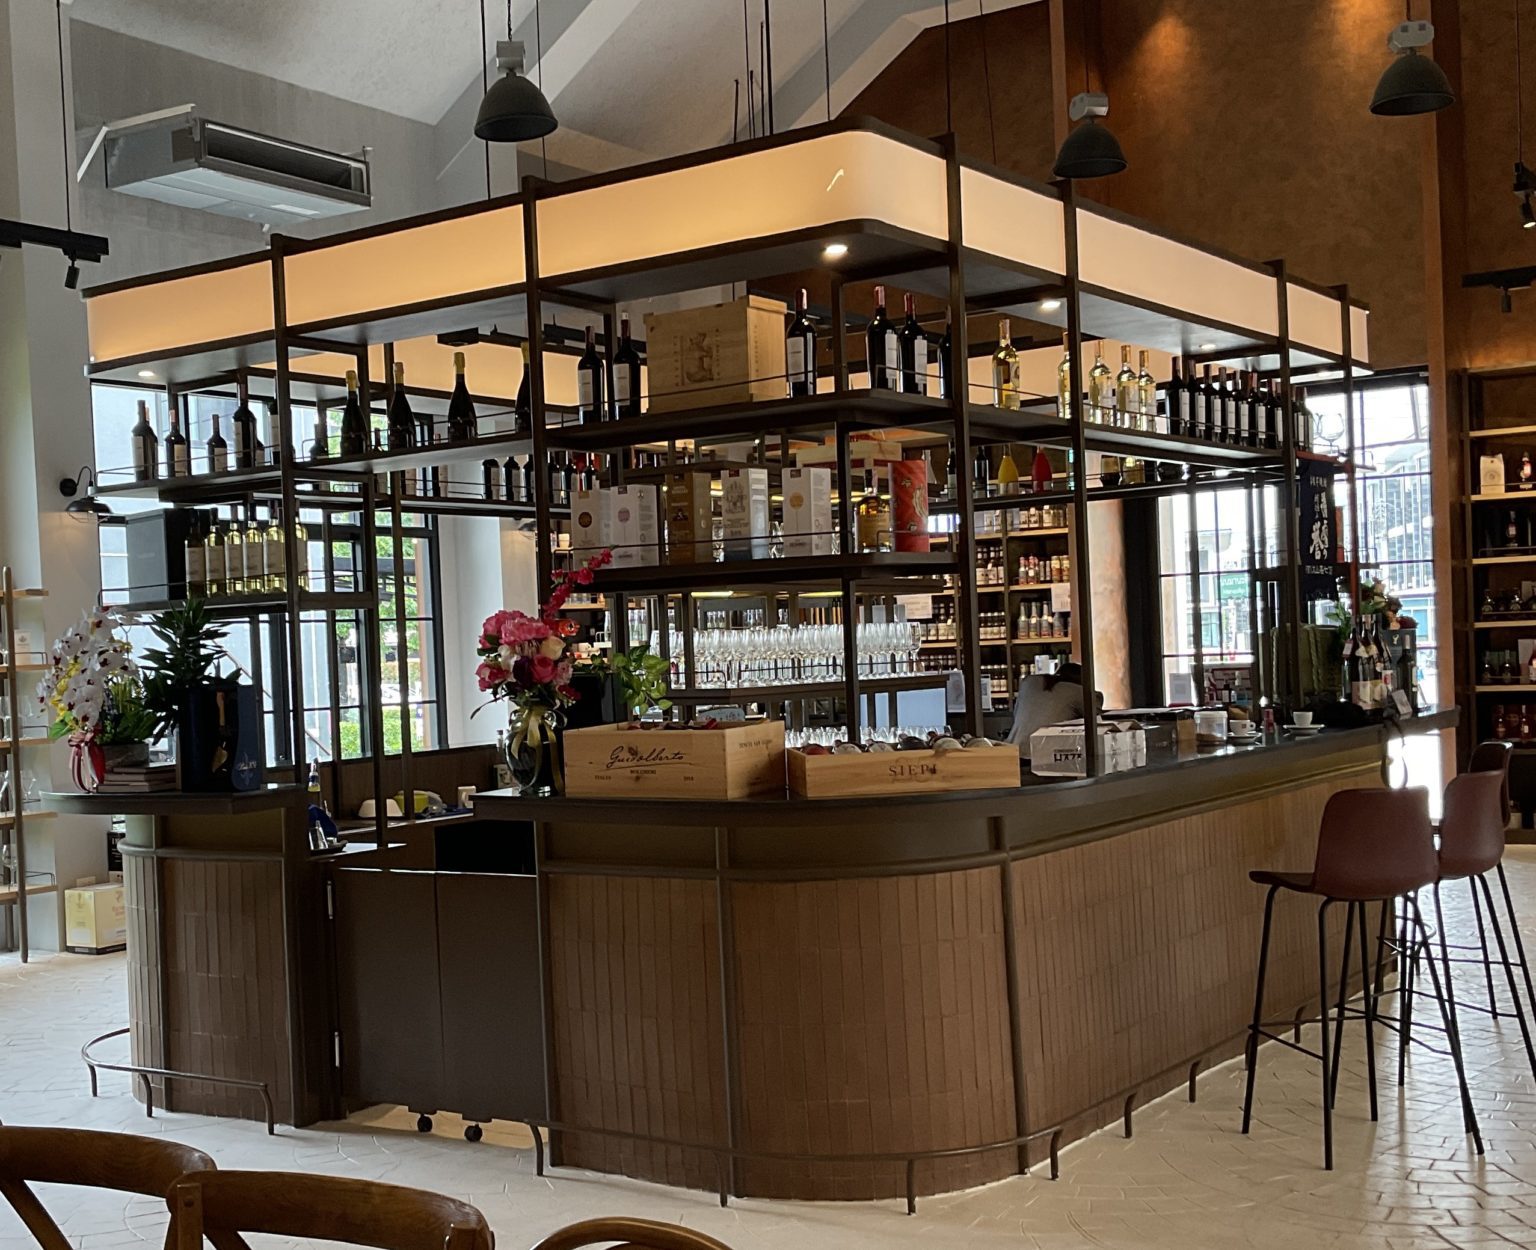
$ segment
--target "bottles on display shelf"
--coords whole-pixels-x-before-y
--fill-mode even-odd
[[[239,596],[247,593],[245,573],[244,532],[237,518],[233,516],[225,525],[223,535],[224,565],[224,593],[228,596]]]
[[[170,411],[170,428],[165,441],[165,475],[169,478],[190,476],[191,471],[190,450],[190,442],[181,431],[178,404],[172,403]]]
[[[1295,392],[1293,403],[1293,417],[1295,446],[1297,450],[1312,450],[1313,415],[1307,402],[1307,393],[1305,388],[1298,388]]]
[[[354,370],[348,370],[346,374],[347,397],[340,426],[339,451],[342,457],[364,455],[368,449],[368,429],[360,402],[358,373]]]
[[[595,344],[595,328],[589,324],[585,330],[585,340],[584,349],[577,363],[578,400],[577,407],[579,420],[584,423],[598,422],[602,419],[603,405],[603,363]]]
[[[1069,635],[1069,614],[1052,612],[1048,603],[1037,599],[1019,605],[1014,635],[1015,641],[1028,641],[1065,638]]]
[[[1089,371],[1087,383],[1087,402],[1085,412],[1086,419],[1096,424],[1109,424],[1113,415],[1113,393],[1111,372],[1102,355],[1102,341],[1095,344],[1095,362]]]
[[[986,497],[992,494],[991,465],[990,451],[984,446],[978,446],[975,451],[973,463],[973,496],[978,497]]]
[[[309,457],[313,462],[330,458],[329,439],[325,414],[323,410],[317,413],[314,429],[314,437],[309,450]]]
[[[466,359],[464,351],[455,351],[453,359],[455,374],[455,383],[450,396],[446,420],[448,442],[469,442],[478,436],[477,417],[468,389],[465,375]]]
[[[512,434],[525,436],[531,433],[532,424],[531,377],[530,348],[526,340],[520,346],[522,370],[513,408],[514,420]]]
[[[1020,384],[1020,368],[1018,354],[1012,342],[1011,324],[1010,319],[1004,318],[999,320],[998,345],[993,355],[993,386],[996,406],[1005,409],[1018,409],[1021,403]]]
[[[267,589],[265,550],[265,537],[262,526],[258,522],[255,507],[248,507],[242,545],[245,574],[245,593],[252,595],[265,593]]]
[[[216,520],[210,519],[202,538],[204,582],[204,594],[209,598],[223,597],[229,593],[228,588],[224,543],[224,536]]]
[[[522,498],[527,503],[533,503],[536,498],[536,471],[533,456],[530,451],[523,464],[521,470]]]
[[[998,465],[996,481],[998,495],[1019,494],[1020,475],[1016,464],[1012,457],[1010,448],[1005,445],[1002,457]]]
[[[806,288],[800,288],[796,295],[794,314],[786,327],[786,369],[788,394],[792,397],[810,396],[816,394],[816,339],[814,326],[808,315],[808,294]]]
[[[946,311],[945,329],[937,347],[939,399],[951,399],[951,356],[953,349],[953,343],[950,313]]]
[[[286,594],[288,587],[286,539],[286,531],[281,522],[281,512],[278,505],[274,505],[270,510],[262,536],[263,558],[265,566],[265,591],[270,594]]]
[[[251,411],[250,387],[243,374],[235,383],[237,398],[234,411],[229,420],[229,433],[234,442],[234,463],[236,469],[253,469],[262,462],[256,456],[256,414]]]
[[[1033,491],[1037,493],[1044,493],[1052,489],[1054,476],[1052,466],[1043,446],[1037,446],[1031,469],[1031,480]]]
[[[1110,415],[1109,424],[1122,428],[1133,429],[1138,427],[1136,419],[1139,414],[1139,394],[1137,386],[1137,375],[1131,364],[1131,348],[1127,345],[1121,345],[1121,366],[1115,378],[1114,408]]]
[[[205,541],[211,514],[203,511],[193,511],[188,514],[188,521],[184,543],[184,563],[186,594],[188,598],[207,597],[207,567]]]
[[[874,469],[865,469],[864,488],[855,509],[857,548],[862,552],[889,551],[893,549],[893,536],[889,501],[879,492]]]
[[[222,473],[227,471],[229,467],[228,445],[221,432],[219,413],[214,413],[211,418],[212,428],[207,445],[207,461],[209,473]]]
[[[620,317],[619,340],[613,357],[613,413],[616,418],[640,416],[642,404],[641,363],[639,353],[632,340],[629,317]],[[814,356],[811,365],[814,371]]]
[[[900,390],[900,345],[897,331],[888,318],[886,304],[886,287],[878,284],[874,289],[875,309],[866,331],[867,367],[871,389]]]
[[[1155,430],[1158,408],[1157,383],[1149,368],[1149,352],[1144,349],[1139,351],[1139,369],[1136,380],[1136,429],[1149,432]]]
[[[1189,432],[1191,437],[1209,440],[1212,436],[1213,422],[1214,390],[1212,378],[1212,366],[1205,363],[1199,380],[1193,383],[1194,389],[1192,408],[1192,419]]]
[[[1163,404],[1164,428],[1171,435],[1182,437],[1188,434],[1190,411],[1190,398],[1185,381],[1182,357],[1175,356],[1172,360],[1170,380],[1165,390]]]
[[[944,497],[951,499],[957,498],[959,481],[958,470],[958,461],[955,441],[949,441],[945,470]]]
[[[1062,336],[1063,353],[1057,368],[1057,415],[1063,422],[1072,418],[1072,360],[1070,348],[1070,335],[1065,332]]]
[[[411,407],[405,387],[405,368],[403,363],[396,361],[393,367],[393,391],[387,416],[387,446],[390,451],[410,450],[416,445],[417,425],[416,416]]]
[[[135,480],[142,482],[151,481],[159,478],[159,437],[150,421],[147,401],[141,400],[137,402],[137,420],[131,432],[132,457]]]
[[[502,464],[494,458],[488,458],[482,461],[482,482],[483,498],[489,501],[497,501],[503,498]]]
[[[898,332],[902,391],[909,394],[925,395],[927,388],[928,341],[916,316],[914,295],[907,292],[904,296],[904,321]]]

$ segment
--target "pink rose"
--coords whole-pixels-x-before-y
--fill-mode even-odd
[[[537,654],[530,659],[530,671],[535,684],[546,684],[553,680],[557,667],[554,660],[544,654]]]
[[[501,670],[497,667],[488,663],[482,663],[476,667],[476,674],[479,689],[483,692],[492,689],[499,681],[502,675]]]

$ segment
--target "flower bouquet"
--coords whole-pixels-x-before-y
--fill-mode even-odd
[[[116,633],[120,623],[112,610],[85,612],[81,622],[67,631],[54,644],[49,671],[38,681],[37,696],[39,706],[53,717],[49,735],[51,739],[66,738],[70,747],[73,781],[82,791],[95,791],[109,768],[108,747],[120,763],[147,758],[147,743],[153,733],[154,719],[146,705],[143,681],[131,654],[131,645]]]
[[[475,672],[480,691],[490,694],[492,702],[505,700],[509,705],[509,729],[506,745],[507,762],[523,794],[546,796],[558,793],[563,784],[558,756],[558,733],[562,723],[561,711],[579,697],[571,682],[573,661],[568,652],[569,640],[577,631],[576,623],[559,615],[574,588],[591,584],[593,572],[611,559],[611,551],[604,550],[573,570],[557,574],[554,589],[535,618],[517,610],[501,610],[485,620],[477,646],[480,661]]]

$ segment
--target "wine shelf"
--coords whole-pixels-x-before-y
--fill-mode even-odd
[[[1536,628],[1536,619],[1530,618],[1512,618],[1504,620],[1481,620],[1473,623],[1473,629],[1528,628]]]
[[[1493,684],[1478,684],[1473,689],[1479,694],[1520,693],[1536,693],[1536,684],[1518,683],[1497,683]]]
[[[697,703],[701,702],[735,703],[772,702],[777,700],[843,697],[847,688],[842,680],[776,684],[762,686],[674,688],[668,696],[675,702]],[[877,694],[942,687],[947,684],[949,674],[934,672],[858,678],[859,694]]]
[[[1503,427],[1492,427],[1468,431],[1468,437],[1473,440],[1484,440],[1508,437],[1536,437],[1536,425],[1530,424],[1523,424]]]
[[[259,595],[205,600],[204,605],[209,614],[218,617],[236,617],[285,613],[290,605],[286,595]],[[299,612],[343,611],[367,609],[378,606],[377,596],[355,591],[301,591],[299,597]],[[183,606],[184,600],[157,600],[109,605],[126,615],[145,615]]]
[[[838,555],[699,564],[664,564],[622,568],[602,568],[593,573],[592,592],[660,590],[681,591],[742,586],[791,585],[813,582],[838,581],[846,577],[855,581],[877,577],[929,577],[956,571],[956,559],[947,553],[868,552],[844,556]]]
[[[1536,563],[1536,553],[1502,556],[1478,556],[1473,558],[1471,562],[1474,566],[1520,565]]]

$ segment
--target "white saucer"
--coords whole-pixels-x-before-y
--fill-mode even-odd
[[[1285,728],[1292,734],[1303,736],[1309,736],[1320,732],[1323,727],[1319,725],[1305,726],[1305,727],[1292,724],[1288,724]]]
[[[1229,734],[1228,741],[1239,745],[1248,744],[1258,741],[1262,738],[1262,734],[1257,732],[1249,734]]]

